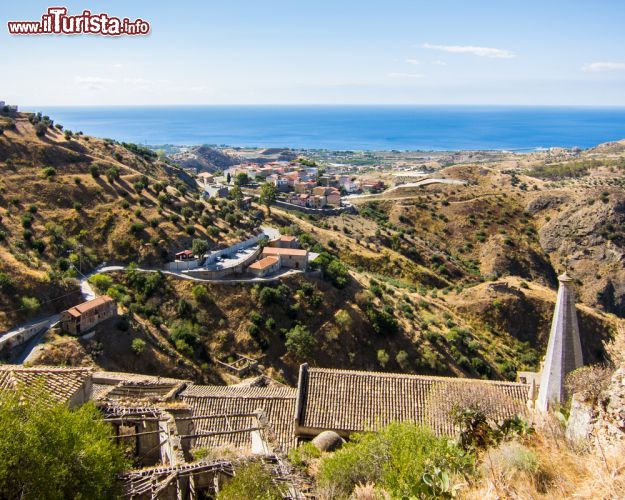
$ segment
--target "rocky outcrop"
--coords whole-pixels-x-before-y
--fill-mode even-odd
[[[617,447],[625,441],[625,366],[621,366],[613,375],[607,389],[601,393],[596,401],[582,393],[575,394],[572,400],[570,415],[567,425],[566,434],[567,438],[577,444],[584,444],[602,451]]]
[[[580,292],[580,297],[583,302],[592,306],[598,306],[621,317],[625,317],[625,231],[625,197],[622,192],[612,191],[608,196],[590,203],[585,199],[551,212],[551,217],[539,231],[541,247],[551,256],[553,264],[565,264],[574,276],[585,285]],[[548,201],[536,199],[534,203],[534,209],[544,205]]]

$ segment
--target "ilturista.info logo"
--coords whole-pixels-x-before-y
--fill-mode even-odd
[[[7,21],[8,33],[16,35],[64,35],[87,34],[109,36],[122,36],[126,35],[135,36],[147,35],[150,31],[150,23],[140,18],[134,20],[112,16],[105,13],[93,14],[89,10],[85,10],[79,15],[69,15],[66,7],[50,7],[42,16],[40,21]]]

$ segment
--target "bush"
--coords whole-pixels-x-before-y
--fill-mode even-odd
[[[99,291],[104,292],[108,290],[113,284],[113,280],[110,276],[103,274],[95,274],[88,279],[88,282],[92,285],[96,287]]]
[[[139,338],[134,338],[131,344],[131,348],[136,355],[141,355],[144,351],[146,346],[146,342],[143,340]]]
[[[46,132],[47,132],[48,126],[45,122],[40,122],[35,125],[36,136],[42,137],[45,136]]]
[[[192,290],[192,293],[194,298],[198,303],[202,303],[203,304],[208,303],[210,298],[208,292],[204,286],[202,285],[195,285]]]
[[[315,339],[311,334],[307,327],[302,325],[298,324],[286,333],[286,338],[285,345],[288,353],[294,356],[296,359],[303,360],[309,357],[316,343]]]
[[[40,304],[38,299],[34,297],[22,297],[21,301],[22,309],[29,313],[33,313],[37,311],[40,307]]]
[[[255,462],[250,464],[239,467],[236,471],[236,475],[221,489],[217,495],[217,500],[239,500],[243,499],[256,500],[282,500],[284,493],[273,481],[271,475],[265,467],[259,462]]]
[[[375,332],[380,335],[391,334],[396,334],[399,330],[399,324],[394,316],[385,310],[381,311],[370,305],[366,309],[366,314]]]
[[[118,476],[128,465],[121,452],[110,437],[112,429],[102,419],[102,415],[91,402],[71,411],[66,404],[54,403],[54,399],[36,385],[20,393],[11,393],[7,391],[0,392],[0,428],[4,430],[0,435],[0,498],[111,498],[116,496],[114,491]]]
[[[397,353],[396,357],[396,361],[401,368],[401,369],[405,371],[409,369],[410,367],[410,363],[408,354],[405,351],[401,350]]]
[[[381,349],[377,351],[377,359],[379,364],[384,368],[389,361],[390,360],[390,356],[388,354],[384,349]]]
[[[282,298],[279,288],[265,287],[260,291],[259,296],[259,300],[261,305],[266,306],[270,305],[274,303],[279,303]]]
[[[108,181],[112,183],[119,179],[120,175],[119,169],[116,167],[112,167],[107,170],[106,174]]]
[[[191,346],[195,345],[198,341],[200,333],[200,326],[189,321],[176,321],[171,329],[171,340],[177,345],[178,340],[183,340],[186,344]]]
[[[377,433],[367,433],[354,435],[341,449],[323,458],[319,467],[318,480],[320,486],[334,489],[338,497],[348,498],[356,485],[372,482],[388,491],[392,498],[438,498],[451,497],[453,478],[458,475],[472,473],[474,468],[474,457],[446,438],[436,436],[427,428],[409,423],[392,423]]]
[[[178,351],[182,354],[190,358],[193,354],[193,349],[186,341],[182,339],[179,339],[175,341],[175,346]]]
[[[291,449],[288,454],[288,458],[293,465],[297,467],[304,468],[309,465],[311,461],[320,457],[322,453],[310,442],[305,442],[299,446]]]
[[[100,177],[100,170],[97,164],[91,164],[89,169],[90,171],[90,173],[94,179],[96,179]]]
[[[12,280],[9,275],[3,272],[0,272],[0,290],[7,292],[12,290],[14,288],[14,284]]]
[[[50,178],[56,175],[57,172],[55,168],[51,167],[46,167],[42,169],[42,176],[46,178]]]

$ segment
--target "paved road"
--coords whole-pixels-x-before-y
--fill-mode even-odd
[[[370,199],[384,198],[398,191],[406,188],[419,187],[434,184],[466,185],[466,181],[457,179],[432,178],[414,182],[407,183],[392,187],[380,193],[374,194],[368,194],[350,195],[343,198],[351,202],[366,201]]]

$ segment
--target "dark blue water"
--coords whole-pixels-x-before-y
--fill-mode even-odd
[[[603,142],[625,138],[625,108],[433,106],[159,106],[149,107],[47,107],[37,108],[71,130],[79,130],[92,135],[136,143],[190,145],[201,144],[343,150],[452,150],[469,149],[476,150],[499,149],[529,150],[554,146],[587,148]]]

